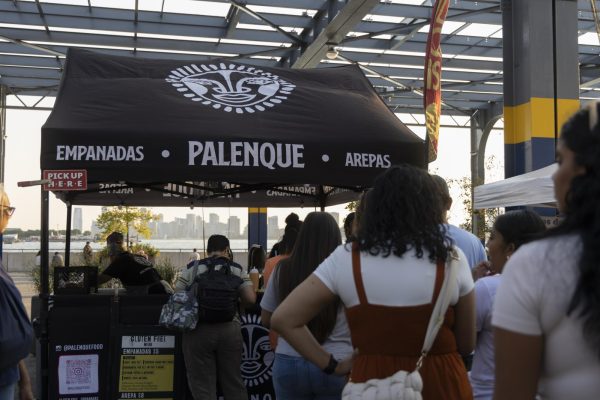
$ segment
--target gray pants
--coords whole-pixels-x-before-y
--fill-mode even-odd
[[[184,357],[187,373],[188,384],[195,400],[216,400],[217,388],[217,377],[222,389],[225,400],[248,400],[247,391],[241,376],[240,369],[243,347],[240,323],[235,320],[231,322],[211,324],[199,324],[195,330],[184,333],[182,342]]]

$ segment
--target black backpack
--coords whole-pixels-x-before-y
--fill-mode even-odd
[[[242,279],[231,272],[231,267],[228,261],[223,259],[218,259],[223,262],[219,270],[214,269],[216,268],[215,260],[210,260],[206,266],[208,270],[206,272],[196,276],[194,282],[198,304],[198,322],[211,323],[220,323],[232,321],[236,314],[238,307],[239,292],[238,290],[243,281]]]

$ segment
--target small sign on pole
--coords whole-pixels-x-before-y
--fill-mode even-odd
[[[43,190],[50,191],[64,191],[87,190],[87,170],[43,170],[43,180],[47,180],[50,182],[43,185]]]

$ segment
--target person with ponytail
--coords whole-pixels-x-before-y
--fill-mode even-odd
[[[598,399],[600,388],[600,128],[598,121],[599,103],[594,103],[572,116],[563,126],[556,150],[558,168],[553,177],[555,195],[560,212],[565,216],[560,226],[548,231],[543,239],[524,245],[510,258],[504,269],[503,278],[496,295],[492,319],[495,341],[496,381],[494,400],[534,399],[537,395],[542,399],[572,399],[585,400]]]

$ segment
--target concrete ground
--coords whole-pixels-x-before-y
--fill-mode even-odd
[[[31,297],[36,294],[35,288],[29,273],[19,272],[9,273],[20,291],[23,298],[23,302],[27,310],[29,316],[31,312]],[[30,376],[32,380],[32,385],[35,394],[36,390],[36,370],[35,366],[36,360],[34,356],[30,354],[27,358],[26,362]],[[15,400],[19,400],[18,393],[15,393]]]

